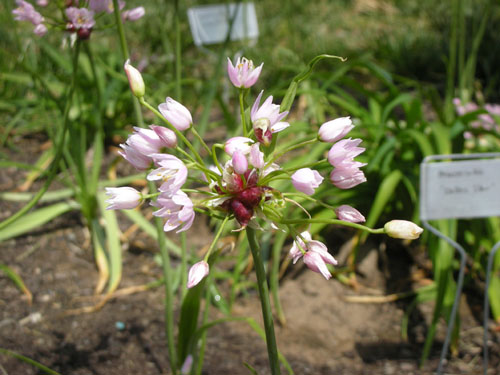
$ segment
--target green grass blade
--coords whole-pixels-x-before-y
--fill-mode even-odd
[[[369,213],[365,225],[369,227],[373,227],[376,223],[389,201],[393,198],[395,189],[399,184],[401,180],[403,175],[400,170],[395,170],[386,176],[380,185]],[[360,237],[360,243],[363,243],[366,239],[368,232],[363,232]]]
[[[22,355],[12,351],[2,348],[0,348],[0,353],[14,358],[31,365],[37,368],[41,371],[46,374],[53,375],[62,375],[57,372],[49,368],[34,360]]]
[[[28,297],[28,301],[31,305],[32,299],[32,294],[26,286],[21,277],[12,269],[6,265],[1,263],[0,264],[0,271],[3,271],[7,277],[11,279],[11,280],[16,286],[19,289]]]
[[[41,208],[25,215],[20,219],[4,228],[0,230],[0,242],[1,242],[14,237],[26,234],[36,229],[57,217],[65,213],[78,208],[80,206],[75,202],[71,201],[69,202],[65,202],[57,203],[53,205]]]
[[[106,210],[107,205],[105,201],[106,197],[103,191],[98,194],[98,201],[101,212],[105,222],[106,243],[109,265],[109,269],[110,277],[109,275],[108,293],[114,292],[120,283],[122,272],[122,262],[121,245],[119,237],[120,230],[118,226],[118,223],[115,210]]]

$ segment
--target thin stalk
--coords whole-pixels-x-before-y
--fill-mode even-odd
[[[335,224],[354,228],[366,231],[372,234],[385,234],[385,229],[383,228],[374,229],[358,224],[336,219],[287,219],[278,221],[282,224]]]
[[[266,343],[268,352],[268,356],[272,375],[279,375],[280,371],[279,360],[271,308],[268,288],[265,269],[260,250],[257,240],[255,231],[252,228],[248,227],[246,229],[249,246],[251,250],[257,277],[257,282],[261,304],[264,324],[264,328],[266,336]]]
[[[186,236],[186,232],[181,232],[181,259],[181,275],[180,300],[183,301],[185,296],[187,292],[187,249]]]
[[[179,0],[175,0],[175,33],[176,37],[175,44],[175,53],[176,57],[175,64],[175,89],[177,101],[181,102],[182,100],[181,72],[182,68],[181,43],[180,18],[179,5]]]
[[[455,78],[457,62],[458,33],[459,22],[458,21],[458,14],[459,0],[452,0],[452,18],[451,33],[449,47],[449,52],[447,70],[447,81],[445,99],[445,115],[446,121],[450,121],[454,110],[453,109],[452,99],[454,95],[455,82]]]
[[[123,59],[125,61],[129,59],[129,53],[124,29],[120,11],[119,4],[118,0],[113,0],[113,5],[116,25],[119,36]],[[138,100],[131,92],[134,110],[136,117],[137,122],[140,127],[144,127],[144,123],[140,105]]]
[[[209,155],[211,154],[211,150],[200,135],[193,126],[192,128],[191,126],[190,130],[200,142],[202,146],[206,149]]]
[[[172,269],[170,265],[170,257],[168,248],[166,244],[165,234],[163,230],[163,222],[161,218],[155,216],[154,220],[158,235],[158,242],[162,259],[162,266],[165,290],[165,332],[167,340],[167,345],[171,370],[173,375],[177,375],[177,356],[174,338],[174,295],[171,277],[172,273]],[[156,192],[156,185],[152,182],[148,183],[150,192]]]
[[[280,231],[276,235],[272,249],[272,254],[273,258],[271,271],[270,276],[270,287],[274,305],[277,315],[279,321],[283,326],[286,322],[285,315],[280,301],[279,294],[279,277],[280,261],[281,251],[287,235],[288,234]]]
[[[243,133],[244,137],[248,137],[248,130],[246,124],[245,112],[244,103],[244,94],[245,92],[243,88],[240,88],[239,91],[239,98],[240,110],[241,122],[243,130]]]
[[[318,140],[317,136],[315,138],[298,143],[286,148],[286,149],[280,151],[275,155],[273,155],[271,160],[267,163],[266,167],[270,165],[275,161],[288,152],[307,145],[310,144],[314,143],[318,141]]]
[[[72,99],[75,89],[78,64],[78,59],[80,51],[80,41],[77,41],[72,63],[73,69],[71,81],[66,98],[66,104],[63,116],[63,128],[60,134],[55,155],[50,167],[45,183],[35,196],[34,196],[30,202],[10,217],[0,223],[0,230],[6,227],[17,220],[35,206],[48,189],[55,177],[60,163],[64,148],[65,141],[69,123],[69,112],[72,103]]]

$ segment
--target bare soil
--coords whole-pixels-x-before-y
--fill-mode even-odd
[[[33,233],[0,243],[0,261],[18,272],[34,296],[31,304],[6,276],[0,273],[0,346],[31,358],[62,374],[86,375],[169,374],[164,328],[163,291],[160,287],[111,299],[100,309],[92,312],[74,311],[98,302],[93,296],[98,275],[93,258],[88,233],[78,211],[61,217]],[[422,369],[418,367],[423,341],[432,316],[433,303],[419,304],[410,317],[407,341],[401,338],[401,319],[411,303],[411,298],[384,303],[352,303],[345,296],[360,295],[382,295],[411,290],[428,281],[425,251],[415,246],[385,239],[369,243],[363,248],[356,289],[333,279],[329,281],[297,264],[291,267],[281,282],[280,294],[287,321],[285,325],[276,325],[278,345],[297,375],[370,374],[430,374],[435,371],[444,335],[444,323],[440,324],[431,357]],[[241,321],[218,325],[208,331],[208,336],[203,374],[250,374],[242,363],[247,362],[262,375],[269,374],[265,344],[249,326]],[[459,349],[446,365],[446,374],[482,374],[482,343],[481,310],[482,294],[468,286],[460,307],[461,337]],[[137,232],[131,240],[132,245],[123,250],[123,277],[120,288],[142,285],[160,278],[162,271],[154,259],[156,248],[144,234]],[[250,317],[261,323],[260,305],[256,293],[252,292],[236,301],[232,315]],[[12,375],[39,374],[37,369],[16,359],[0,354],[0,373]],[[500,336],[498,328],[490,330],[490,366],[488,374],[500,374]],[[334,228],[330,234],[332,253],[345,262],[349,234]],[[0,172],[1,191],[12,190],[21,183],[25,174],[11,168]],[[191,246],[202,246],[209,243],[211,235],[202,219],[197,219],[196,235],[189,238]],[[19,204],[2,201],[0,205],[1,220],[19,208]],[[219,318],[224,315],[213,307],[212,318]],[[26,159],[30,158],[27,145],[23,150]]]

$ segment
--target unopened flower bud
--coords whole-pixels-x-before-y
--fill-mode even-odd
[[[350,118],[348,117],[342,117],[327,122],[322,125],[319,130],[319,139],[324,142],[332,143],[336,142],[342,138],[350,132],[354,127]]]
[[[363,222],[367,221],[365,219],[365,218],[359,211],[352,207],[348,205],[342,205],[335,209],[335,212],[338,219],[345,221],[356,223]]]
[[[131,187],[120,187],[116,188],[106,188],[106,195],[109,195],[111,197],[105,202],[108,203],[107,209],[131,209],[135,208],[140,204],[142,200],[142,196],[140,192],[135,189]]]
[[[124,65],[125,72],[126,72],[130,87],[133,94],[135,96],[138,98],[142,98],[145,93],[145,85],[141,73],[129,63],[131,60],[127,60]]]
[[[195,286],[201,282],[201,280],[209,274],[209,267],[208,263],[204,261],[200,261],[192,266],[189,271],[188,276],[187,289],[191,288]]]
[[[298,190],[308,195],[312,195],[317,187],[321,184],[324,178],[316,171],[309,168],[303,168],[296,171],[291,177],[293,186]]]
[[[412,222],[403,220],[393,220],[385,223],[384,229],[387,235],[394,238],[403,239],[411,239],[409,240],[417,239],[423,231],[423,229]]]
[[[238,174],[243,174],[247,171],[248,167],[248,162],[245,156],[241,151],[237,150],[233,153],[232,160],[232,162],[234,171]]]
[[[165,103],[159,104],[158,108],[161,113],[177,130],[182,131],[187,130],[191,125],[193,121],[190,111],[186,107],[180,103],[169,97],[167,97]]]

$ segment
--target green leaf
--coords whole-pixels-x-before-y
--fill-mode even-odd
[[[388,203],[394,196],[394,192],[400,181],[403,175],[400,170],[395,170],[388,175],[384,179],[380,185],[365,224],[368,227],[373,227],[377,222],[384,209]],[[363,243],[368,235],[368,232],[363,232],[360,237],[360,243]]]
[[[258,375],[258,373],[251,365],[246,362],[243,362],[244,366],[252,373],[250,374],[257,375]]]
[[[31,365],[37,368],[41,371],[46,374],[53,375],[60,375],[59,373],[49,368],[34,360],[17,353],[3,348],[0,348],[0,353],[17,359],[21,361]]]
[[[0,230],[0,242],[4,241],[11,238],[29,233],[57,217],[72,210],[79,208],[79,205],[73,201],[63,202],[38,209],[27,214],[6,227]]]
[[[11,281],[15,284],[17,288],[21,290],[28,298],[29,303],[31,304],[32,300],[32,294],[26,286],[21,277],[12,269],[6,265],[1,263],[0,264],[0,271],[3,271],[7,277],[11,279]]]
[[[403,132],[402,131],[402,136],[409,136],[412,140],[416,142],[424,158],[425,157],[431,155],[435,153],[431,144],[427,136],[420,132],[414,129],[410,129]]]
[[[116,212],[113,210],[107,210],[106,196],[104,192],[100,192],[98,195],[98,201],[102,216],[105,221],[105,225],[104,226],[106,234],[106,248],[108,257],[110,274],[108,288],[108,293],[114,292],[120,283],[122,272],[122,262],[120,236],[120,232],[116,216]]]

